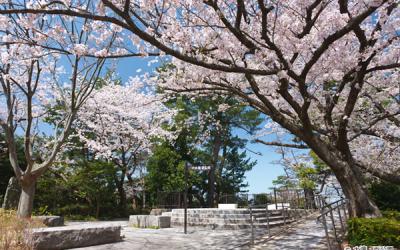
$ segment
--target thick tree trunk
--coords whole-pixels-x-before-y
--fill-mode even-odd
[[[351,167],[347,165],[343,170],[339,171],[334,171],[335,175],[339,182],[342,188],[343,192],[345,196],[349,202],[349,206],[348,208],[350,217],[367,217],[365,218],[374,217],[380,217],[381,215],[380,211],[372,199],[368,196],[368,192],[364,186],[361,174],[356,170]]]
[[[322,160],[330,167],[337,179],[342,189],[345,196],[348,200],[349,204],[348,209],[350,217],[380,217],[381,215],[380,211],[372,199],[368,196],[368,192],[364,184],[363,174],[360,170],[354,163],[350,153],[348,154],[346,160],[346,154],[332,147],[329,147],[322,141],[313,136],[305,136],[304,139],[310,147],[317,155]]]
[[[33,178],[29,178],[24,180],[20,182],[21,186],[21,193],[18,206],[18,211],[17,213],[19,217],[24,218],[30,218],[32,213],[33,208],[33,204],[36,186],[36,179]]]

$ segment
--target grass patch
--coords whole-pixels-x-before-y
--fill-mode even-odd
[[[18,218],[15,211],[10,210],[6,210],[0,209],[0,249],[5,250],[28,250],[33,249],[33,242],[31,238],[30,229],[40,227],[45,227],[45,225],[38,221],[33,219],[22,219]]]

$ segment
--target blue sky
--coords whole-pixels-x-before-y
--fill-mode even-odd
[[[247,152],[248,156],[257,161],[257,165],[252,170],[247,173],[247,180],[249,185],[248,189],[250,193],[256,193],[269,192],[268,188],[273,186],[272,181],[279,175],[284,174],[283,169],[280,165],[274,164],[272,163],[280,159],[280,155],[274,152],[274,148],[260,144],[254,144],[248,143],[247,148],[254,152],[261,152],[261,156],[253,153],[249,151]],[[131,76],[153,71],[158,65],[154,64],[149,67],[147,62],[152,59],[140,58],[126,58],[124,59],[120,59],[116,62],[110,62],[108,66],[114,67],[119,76],[121,77],[124,82]],[[237,131],[238,136],[246,136],[243,132]],[[139,68],[142,72],[137,72]]]

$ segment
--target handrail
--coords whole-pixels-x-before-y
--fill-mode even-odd
[[[342,204],[340,204],[334,207],[331,207],[335,204],[338,203],[342,203],[346,201],[346,199],[345,198],[341,198],[341,199],[334,202],[332,202],[329,204],[323,206],[320,210],[322,211],[320,215],[317,218],[318,222],[320,218],[321,217],[326,214],[330,212],[330,210],[332,210],[339,207],[340,206],[344,205]],[[324,212],[325,209],[329,207],[330,209]]]
[[[285,230],[288,223],[290,223],[290,220],[295,221],[301,218],[302,217],[299,213],[298,208],[292,208],[291,210],[290,205],[288,205],[282,204],[282,207],[278,209],[269,209],[268,206],[270,205],[274,205],[274,203],[270,204],[254,205],[249,205],[248,207],[249,211],[251,228],[251,242],[250,240],[251,245],[254,245],[254,221],[257,217],[254,214],[254,209],[265,209],[265,216],[267,225],[267,229],[268,237],[271,237],[270,222],[270,213],[273,211],[281,211],[281,215],[283,218],[283,229],[278,232],[281,232]],[[258,215],[260,215],[260,210],[258,210]],[[290,213],[290,211],[294,212],[295,213]]]
[[[317,222],[322,222],[326,236],[328,248],[329,250],[338,249],[340,248],[340,243],[342,242],[342,238],[346,235],[347,231],[347,226],[346,222],[348,217],[347,212],[347,208],[348,202],[346,198],[342,198],[338,200],[325,205],[320,208],[320,214],[317,218]],[[338,245],[335,248],[331,243],[330,231],[328,228],[328,221],[331,223],[334,235],[335,240]],[[338,226],[335,222],[335,217],[334,212],[337,213],[338,218],[340,223],[340,228],[341,234],[338,233]],[[343,211],[343,217],[341,211]]]

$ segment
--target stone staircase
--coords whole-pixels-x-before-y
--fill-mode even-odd
[[[249,209],[215,209],[206,208],[202,209],[199,208],[195,209],[187,209],[188,226],[196,226],[214,229],[230,229],[230,230],[251,228],[250,212]],[[281,209],[268,211],[268,218],[266,213],[266,209],[252,209],[253,219],[254,217],[253,224],[255,228],[271,228],[284,225],[284,224],[293,222],[296,214],[297,216],[299,211],[295,214],[295,210],[287,210],[285,211]],[[184,209],[174,209],[170,212],[164,212],[162,216],[171,216],[171,227],[181,227],[184,223]]]

